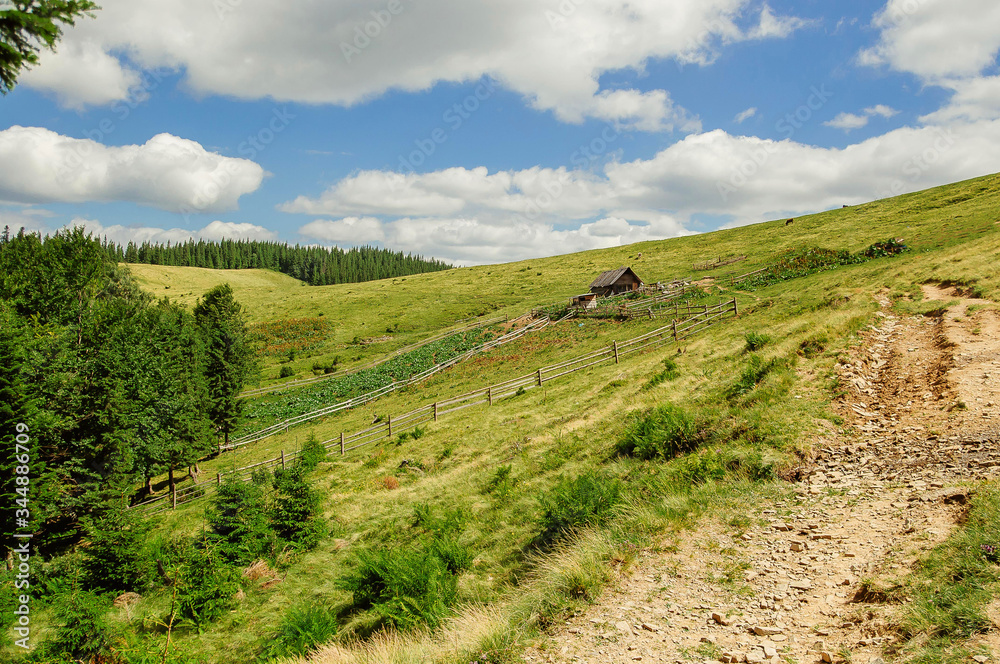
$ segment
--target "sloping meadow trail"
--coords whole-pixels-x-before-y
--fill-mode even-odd
[[[706,518],[693,530],[666,538],[655,550],[643,551],[632,566],[594,604],[565,620],[523,656],[528,662],[759,662],[879,664],[898,643],[897,621],[904,605],[882,595],[868,579],[905,579],[922,553],[943,542],[962,520],[977,482],[1000,476],[997,417],[1000,413],[1000,316],[983,301],[971,299],[948,287],[924,286],[924,300],[940,300],[943,306],[932,316],[910,316],[892,312],[888,298],[880,295],[877,322],[862,333],[863,341],[836,365],[845,394],[834,407],[846,422],[841,430],[829,424],[814,443],[815,457],[796,470],[798,479],[781,497],[747,506],[741,519],[729,514]],[[977,639],[981,645],[999,647],[998,624]]]

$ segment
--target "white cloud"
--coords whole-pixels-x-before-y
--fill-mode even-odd
[[[992,0],[890,0],[874,20],[874,26],[880,30],[879,44],[858,53],[859,64],[875,66],[885,65],[899,71],[911,72],[928,82],[937,82],[951,78],[976,76],[994,64],[1000,45],[1000,4]]]
[[[131,91],[140,85],[141,76],[133,69],[122,65],[117,58],[107,53],[98,42],[88,39],[68,40],[60,47],[60,54],[56,56],[46,51],[41,56],[41,66],[36,66],[24,72],[20,82],[28,86],[56,96],[62,106],[80,110],[86,106],[103,105],[129,98]]]
[[[816,22],[793,17],[776,16],[766,2],[761,9],[758,25],[747,33],[748,38],[753,39],[786,38],[796,30],[816,24]]]
[[[879,104],[872,107],[866,108],[864,112],[869,116],[878,115],[884,118],[889,118],[893,117],[899,113],[899,111],[883,104]]]
[[[741,124],[745,121],[757,115],[758,109],[755,107],[751,107],[739,113],[735,116],[734,120],[737,124]]]
[[[43,128],[14,126],[0,132],[0,200],[30,203],[105,201],[128,201],[176,212],[213,212],[236,209],[239,197],[257,190],[265,172],[259,165],[249,160],[225,157],[205,150],[199,143],[164,133],[156,135],[144,144],[109,147],[92,140],[67,137]]]
[[[826,126],[844,130],[846,132],[867,126],[871,117],[878,116],[888,119],[898,114],[898,111],[884,104],[880,104],[864,109],[863,114],[856,114],[845,112],[841,112],[831,120],[823,123]]]
[[[698,131],[696,121],[663,90],[602,90],[598,81],[606,72],[630,69],[641,73],[649,60],[674,58],[683,63],[709,63],[716,57],[719,46],[752,39],[783,38],[808,23],[797,18],[777,16],[764,4],[756,24],[744,31],[735,22],[751,10],[757,0],[592,0],[562,3],[513,0],[483,4],[451,0],[400,0],[401,12],[389,14],[384,3],[341,2],[292,4],[261,0],[210,3],[202,0],[104,0],[96,20],[82,20],[67,30],[57,54],[44,53],[38,71],[24,82],[59,95],[70,105],[92,104],[126,95],[133,78],[121,61],[117,74],[111,61],[91,59],[103,73],[91,88],[87,86],[92,73],[78,54],[98,48],[112,59],[124,51],[135,66],[178,69],[191,92],[245,98],[353,105],[395,90],[423,91],[440,82],[469,82],[491,75],[537,108],[570,123],[594,117],[650,131],[671,130]]]
[[[456,169],[408,175],[370,170],[344,179],[315,199],[302,197],[282,207],[285,211],[342,218],[314,220],[300,228],[301,235],[316,240],[353,244],[379,242],[465,263],[488,263],[602,247],[685,234],[698,213],[729,218],[734,225],[803,214],[886,197],[1000,170],[1000,119],[945,127],[903,127],[842,149],[732,135],[720,130],[690,135],[650,158],[605,165],[602,171],[535,168],[491,173],[484,168]]]
[[[943,108],[920,118],[922,122],[943,124],[958,121],[967,121],[990,120],[1000,118],[1000,76],[991,76],[951,82],[947,86],[955,91],[953,96]]]
[[[165,229],[157,227],[129,226],[116,225],[104,226],[98,221],[81,218],[76,218],[67,224],[67,228],[81,226],[98,238],[106,238],[120,244],[127,244],[132,241],[139,245],[145,242],[163,244],[167,242],[175,243],[193,240],[219,241],[225,239],[239,239],[269,241],[278,238],[276,233],[261,226],[248,223],[238,223],[215,220],[204,227],[195,231],[179,228]]]

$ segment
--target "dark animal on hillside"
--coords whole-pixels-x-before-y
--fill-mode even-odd
[[[794,218],[786,220],[785,224],[786,226],[791,224],[794,222]]]

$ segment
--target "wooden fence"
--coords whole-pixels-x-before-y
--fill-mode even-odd
[[[340,455],[413,429],[421,424],[437,420],[442,416],[470,407],[483,404],[492,405],[498,401],[540,387],[549,381],[604,363],[619,363],[623,357],[670,343],[677,343],[721,321],[726,317],[739,315],[736,298],[712,307],[707,307],[681,320],[674,319],[670,324],[629,340],[621,342],[615,341],[609,346],[552,366],[542,367],[531,373],[420,407],[402,415],[392,416],[365,429],[350,434],[343,432],[336,437],[321,442],[327,450],[339,451]],[[217,473],[216,477],[180,488],[175,487],[171,493],[150,498],[133,506],[154,513],[210,495],[217,489],[225,477],[233,476],[242,481],[249,481],[255,471],[287,466],[298,456],[298,452],[287,453],[283,451],[279,457],[233,470],[225,474]]]
[[[747,259],[747,255],[742,255],[738,256],[720,257],[716,259],[692,266],[693,269],[698,271],[711,269],[739,262]]]
[[[740,275],[736,276],[730,276],[729,282],[731,286],[739,282],[748,277],[763,273],[771,268],[765,267],[757,270]]]

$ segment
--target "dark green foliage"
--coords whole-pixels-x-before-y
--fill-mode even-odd
[[[465,528],[468,518],[465,512],[460,508],[445,510],[439,516],[428,503],[417,503],[414,507],[414,517],[413,522],[415,527],[422,529],[437,536],[448,536],[458,534]]]
[[[709,449],[677,458],[667,467],[666,475],[677,487],[693,487],[709,481],[729,481],[739,478],[755,481],[764,481],[774,479],[775,473],[773,466],[765,461],[759,452],[742,450],[736,451]]]
[[[675,361],[671,358],[667,358],[663,360],[664,369],[653,375],[643,389],[650,389],[666,381],[674,380],[680,376],[680,371]]]
[[[305,605],[293,606],[285,614],[276,634],[265,649],[265,653],[271,657],[303,657],[312,649],[332,639],[339,631],[339,622],[337,614],[328,607],[320,603],[310,603]]]
[[[98,6],[90,0],[22,0],[16,3],[4,3],[9,6],[0,12],[0,94],[6,94],[15,87],[17,79],[22,70],[37,64],[41,47],[54,51],[57,41],[62,37],[62,28],[59,24],[74,25],[76,19],[82,16],[92,17]]]
[[[437,260],[369,246],[359,247],[344,250],[337,247],[307,247],[293,246],[283,243],[248,240],[197,241],[189,240],[179,244],[168,246],[146,242],[139,245],[130,242],[126,247],[109,242],[104,248],[114,260],[120,262],[186,266],[216,269],[240,269],[259,268],[276,270],[312,285],[321,285],[362,282],[450,269],[451,265]]]
[[[208,291],[194,308],[194,315],[206,341],[207,358],[205,371],[210,401],[209,416],[218,431],[222,432],[227,443],[243,412],[243,403],[238,396],[246,381],[259,371],[254,349],[251,345],[242,307],[234,298],[231,287],[226,283]]]
[[[239,571],[226,564],[221,556],[207,542],[188,548],[177,581],[179,587],[177,595],[179,617],[193,626],[200,632],[209,624],[219,618],[231,609],[235,602],[235,596],[239,588]]]
[[[610,518],[614,510],[623,500],[623,486],[619,478],[590,471],[574,478],[563,477],[550,491],[539,498],[541,513],[539,520],[541,531],[535,539],[536,546],[546,547],[581,527],[603,524]]]
[[[290,366],[286,365],[282,366],[279,372],[279,378],[287,378],[295,375],[295,370]]]
[[[457,596],[457,577],[432,547],[420,544],[408,549],[388,549],[362,550],[357,557],[355,569],[341,580],[340,587],[352,593],[354,608],[361,610],[370,610],[387,625],[402,629],[408,629],[424,624],[436,628],[447,615]]]
[[[755,352],[760,350],[765,346],[770,343],[772,339],[769,335],[753,331],[748,331],[744,336],[745,340],[745,344],[744,352]]]
[[[273,483],[274,493],[270,514],[271,527],[279,538],[303,550],[313,549],[328,532],[320,516],[320,497],[318,491],[312,487],[306,478],[307,468],[300,464],[296,464],[285,470],[275,470]]]
[[[110,655],[112,642],[110,629],[106,614],[110,607],[110,600],[92,592],[77,589],[64,595],[53,601],[55,619],[58,624],[54,637],[43,645],[46,657],[54,655],[70,658],[74,661],[101,661]]]
[[[808,358],[813,358],[821,353],[826,347],[829,342],[829,336],[824,332],[820,332],[812,335],[800,343],[799,349],[801,354]]]
[[[507,498],[513,490],[517,483],[517,479],[512,476],[512,465],[500,465],[487,482],[484,488],[485,493],[492,494],[497,500],[503,500]]]
[[[219,487],[207,516],[219,557],[233,564],[246,565],[258,559],[273,557],[276,547],[276,538],[271,526],[264,490],[257,482],[243,482],[233,476],[228,476]]]
[[[310,434],[303,446],[299,454],[297,463],[303,466],[306,472],[312,471],[321,463],[326,461],[328,456],[328,451],[320,442],[314,434]]]
[[[130,510],[123,499],[109,501],[99,516],[91,520],[87,528],[89,543],[83,550],[83,567],[89,588],[117,592],[142,590],[150,580],[151,564],[145,553],[146,540],[150,529],[138,510]]]
[[[673,404],[666,403],[631,417],[628,421],[624,432],[617,445],[617,451],[621,454],[646,459],[669,459],[681,454],[691,452],[709,440],[711,428],[707,423],[700,423],[684,409]]]
[[[909,249],[901,240],[892,239],[876,243],[858,254],[852,254],[845,250],[832,250],[816,247],[787,250],[776,263],[770,266],[763,272],[747,278],[735,285],[737,289],[753,291],[773,284],[846,265],[860,264],[872,259],[884,256],[894,256]]]

